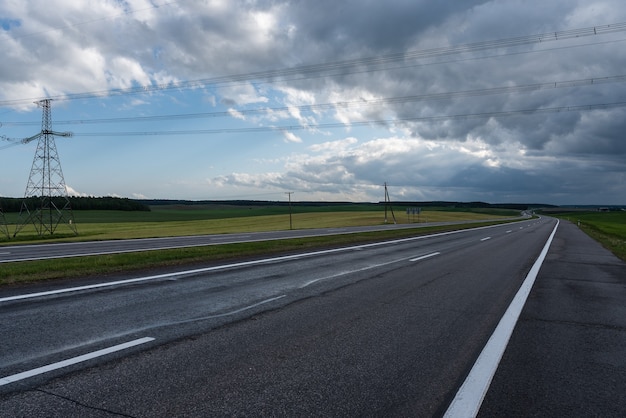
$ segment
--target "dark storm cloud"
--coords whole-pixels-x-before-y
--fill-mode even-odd
[[[358,56],[369,51],[377,53],[393,51],[401,51],[415,46],[420,34],[439,25],[450,17],[471,9],[476,5],[485,3],[485,1],[465,1],[461,3],[454,1],[427,1],[405,0],[389,2],[383,2],[376,0],[349,0],[345,1],[323,0],[307,5],[303,2],[294,3],[293,7],[289,7],[289,18],[299,30],[299,36],[295,41],[304,45],[312,43],[317,46],[325,47],[325,59],[329,58],[329,53],[336,58]]]
[[[16,2],[7,7],[0,37],[8,59],[0,61],[0,98],[36,97],[42,94],[102,90],[180,80],[198,80],[268,71],[272,74],[229,88],[206,87],[207,103],[227,105],[234,116],[241,106],[275,101],[285,106],[337,103],[335,107],[314,112],[282,111],[246,120],[263,126],[298,123],[307,129],[290,146],[302,145],[297,152],[287,149],[281,157],[287,162],[282,172],[221,174],[215,184],[295,189],[316,193],[350,193],[361,185],[389,182],[403,188],[404,196],[500,201],[532,200],[553,203],[597,200],[606,203],[625,202],[626,142],[626,106],[573,112],[562,108],[626,102],[626,82],[613,82],[491,94],[462,95],[466,91],[607,78],[626,74],[626,32],[417,58],[405,58],[402,54],[519,37],[626,22],[626,9],[620,0],[555,0],[550,2],[515,0],[455,1],[397,0],[338,0],[304,1],[258,0],[173,2],[127,14],[118,19],[86,25],[68,25],[62,30],[54,30],[65,10],[73,10],[68,22],[88,22],[94,15],[121,16],[118,2],[95,2],[94,10],[66,0],[50,0],[46,14],[36,2]],[[436,100],[414,100],[346,108],[339,103],[447,93],[451,96]],[[343,122],[347,130],[314,130],[318,123]],[[376,120],[369,129],[353,130],[351,123]],[[365,59],[390,57],[393,53],[399,56],[374,63]],[[295,67],[288,75],[279,71]],[[279,137],[295,137],[284,131]]]
[[[432,39],[434,45],[455,44],[497,39],[569,28],[584,3],[572,2],[552,2],[539,9],[526,2],[395,2],[391,5],[380,2],[329,2],[317,3],[321,6],[309,9],[297,8],[289,16],[298,30],[297,41],[308,44],[305,50],[322,51],[326,57],[350,57],[351,51],[357,51],[357,55],[410,49],[427,44],[426,39]],[[387,82],[377,82],[373,74],[369,84],[360,77],[347,77],[341,81],[343,87],[359,85],[382,97],[395,97],[412,93],[444,92],[512,85],[554,82],[619,74],[623,72],[624,54],[616,44],[585,47],[567,43],[554,46],[555,51],[537,52],[541,47],[529,47],[512,51],[495,50],[496,58],[453,62],[435,65],[416,62],[413,69],[386,71]],[[607,103],[622,100],[624,88],[621,84],[602,88],[563,89],[531,94],[500,95],[477,99],[441,101],[402,105],[394,109],[399,118],[422,116],[457,115]],[[614,143],[616,152],[620,150],[616,134],[626,126],[623,118],[611,119],[612,129],[606,129],[607,117],[588,118],[579,113],[566,114],[548,114],[529,117],[500,118],[498,122],[508,133],[508,137],[534,150],[544,149],[549,142],[570,137],[578,132],[593,133],[594,141],[605,144],[600,148],[609,149],[608,143]],[[415,134],[430,139],[464,140],[468,134],[478,134],[490,143],[497,143],[505,139],[490,136],[486,119],[407,124]],[[562,140],[562,149],[570,145],[575,153],[585,139],[578,143]],[[591,20],[578,23],[590,25],[600,23]]]

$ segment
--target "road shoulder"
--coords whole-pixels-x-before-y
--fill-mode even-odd
[[[626,408],[626,345],[626,264],[570,223],[561,221],[554,240],[521,315],[478,416],[622,416]]]

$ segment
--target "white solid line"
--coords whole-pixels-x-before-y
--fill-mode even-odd
[[[500,227],[503,225],[499,224],[461,230],[451,231],[433,234],[365,244],[355,246],[338,248],[264,259],[216,266],[183,271],[136,278],[96,284],[61,289],[57,290],[25,294],[0,298],[0,303],[6,302],[67,293],[115,286],[176,277],[240,267],[291,260],[308,257],[362,249],[426,239],[436,237],[456,234],[490,228]],[[126,252],[131,252],[134,250],[129,250]]]
[[[517,321],[533,285],[559,225],[558,219],[554,228],[543,249],[499,323],[494,332],[483,349],[466,379],[457,393],[444,416],[446,418],[461,418],[476,417],[485,396],[510,338]]]
[[[114,346],[76,357],[31,370],[5,377],[0,378],[0,386],[6,385],[18,381],[38,375],[65,367],[99,357],[155,340],[151,336],[135,340]]]
[[[414,258],[409,260],[409,261],[413,262],[418,261],[435,256],[440,254],[440,252],[436,252],[432,253]]]
[[[486,238],[482,238],[481,241],[484,241],[489,240],[492,238],[490,237],[484,237]]]

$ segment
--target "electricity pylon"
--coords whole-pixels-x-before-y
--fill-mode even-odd
[[[41,132],[29,138],[24,139],[19,142],[26,143],[38,139],[38,143],[31,169],[14,236],[27,224],[32,223],[39,236],[47,234],[53,235],[59,224],[66,224],[74,234],[78,234],[76,228],[56,146],[54,136],[70,137],[73,133],[67,132],[56,132],[52,130],[51,111],[50,99],[46,99],[36,102],[43,110]],[[29,208],[29,204],[35,207]]]

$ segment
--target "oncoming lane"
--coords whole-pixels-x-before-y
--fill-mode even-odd
[[[8,245],[0,247],[0,263],[27,261],[62,258],[150,251],[205,246],[299,238],[389,230],[398,229],[409,229],[441,225],[449,225],[473,222],[442,222],[436,223],[385,225],[362,227],[330,228],[318,229],[241,233],[191,236],[113,240],[28,245]]]

